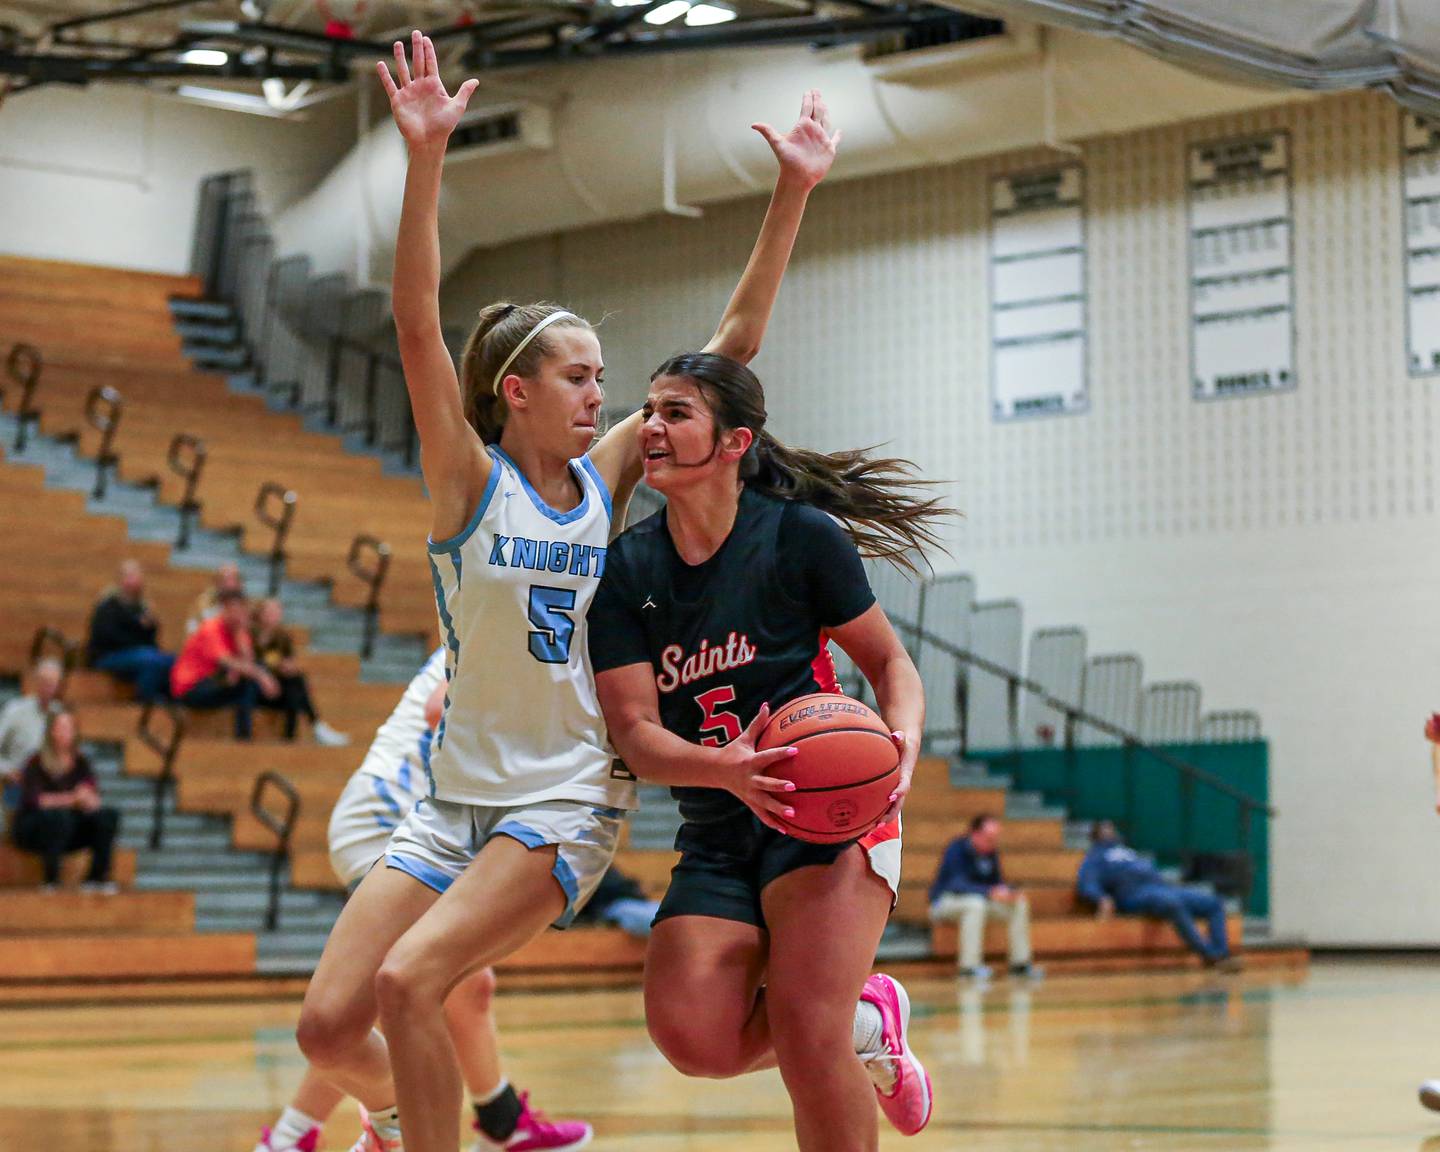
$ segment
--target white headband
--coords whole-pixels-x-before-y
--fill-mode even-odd
[[[496,396],[500,396],[501,384],[508,370],[517,358],[538,334],[550,324],[564,318],[579,318],[569,311],[560,310],[547,315],[532,328],[507,358],[496,373],[492,383],[492,391]]]

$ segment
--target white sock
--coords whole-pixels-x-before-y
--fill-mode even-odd
[[[472,1094],[473,1103],[477,1106],[483,1106],[491,1103],[497,1099],[510,1085],[508,1078],[502,1077],[493,1090],[483,1095]]]
[[[880,1051],[883,1041],[883,1019],[878,1007],[868,1001],[861,1000],[857,1003],[852,1031],[854,1051],[862,1057],[874,1055]]]
[[[389,1141],[401,1139],[401,1134],[398,1109],[393,1107],[383,1111],[369,1113],[370,1122],[377,1136],[384,1140]]]
[[[321,1127],[321,1123],[314,1118],[293,1107],[286,1107],[281,1114],[272,1131],[272,1139],[275,1144],[282,1147],[287,1144],[295,1144],[305,1135],[313,1129]]]

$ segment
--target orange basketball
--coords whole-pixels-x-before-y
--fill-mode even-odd
[[[793,745],[799,751],[790,761],[773,767],[769,774],[795,782],[797,790],[783,794],[796,814],[792,819],[777,818],[788,834],[813,843],[838,843],[858,838],[877,825],[890,804],[889,798],[899,780],[899,752],[884,721],[863,703],[843,695],[820,693],[800,697],[776,709],[757,743],[757,751]]]

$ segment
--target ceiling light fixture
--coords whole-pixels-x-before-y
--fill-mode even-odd
[[[227,52],[215,49],[190,49],[180,53],[178,57],[180,63],[191,65],[218,67],[226,65],[229,61],[229,56]]]
[[[664,25],[687,13],[691,7],[690,0],[671,0],[645,14],[644,18],[645,22],[654,25]]]
[[[284,117],[287,113],[272,106],[263,96],[234,91],[185,85],[175,88],[175,96],[191,102],[276,118]]]
[[[714,25],[736,20],[737,14],[732,8],[721,4],[709,3],[696,3],[691,6],[685,17],[685,25],[695,27]]]

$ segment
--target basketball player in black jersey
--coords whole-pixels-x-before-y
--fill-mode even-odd
[[[646,963],[646,1013],[650,1034],[674,1066],[692,1076],[727,1077],[777,1064],[791,1097],[801,1152],[874,1152],[878,1139],[871,1083],[889,1120],[906,1135],[923,1129],[933,1109],[928,1076],[905,1042],[909,1001],[898,981],[868,974],[899,883],[899,811],[915,765],[923,715],[922,682],[869,587],[857,548],[893,556],[934,541],[932,525],[948,509],[910,494],[907,465],[848,452],[830,456],[788,449],[766,434],[763,390],[747,367],[703,352],[672,358],[653,376],[641,434],[646,480],[668,498],[667,508],[617,538],[589,616],[591,656],[601,703],[616,750],[638,777],[673,786],[684,822],[676,841],[682,854],[656,919]],[[776,826],[788,784],[767,774],[794,750],[754,751],[771,708],[809,692],[838,690],[826,638],[840,644],[866,676],[901,751],[901,778],[885,823],[856,843],[817,846],[785,835]]]

